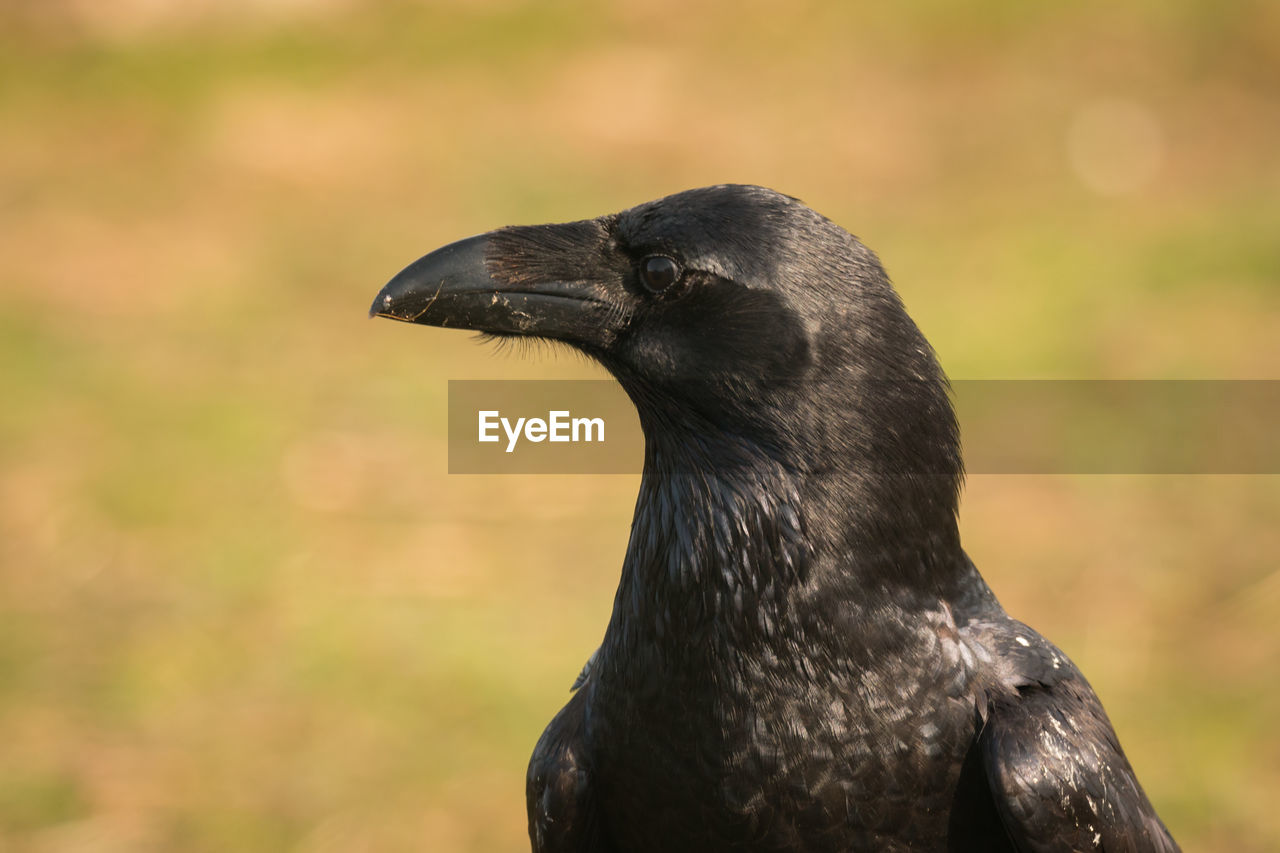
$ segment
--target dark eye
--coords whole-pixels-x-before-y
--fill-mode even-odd
[[[680,279],[681,271],[679,265],[669,257],[658,255],[646,257],[640,264],[640,277],[645,287],[652,292],[660,293],[668,289]]]

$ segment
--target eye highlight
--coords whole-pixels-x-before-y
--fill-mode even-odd
[[[661,255],[652,255],[641,261],[639,271],[642,284],[651,292],[656,294],[664,292],[679,281],[682,271],[678,263],[669,257]]]

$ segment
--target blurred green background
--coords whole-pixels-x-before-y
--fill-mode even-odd
[[[763,183],[802,198],[876,247],[953,378],[1276,378],[1280,368],[1280,5],[1273,2],[955,3],[375,2],[345,0],[0,1],[0,756],[0,849],[7,851],[490,851],[524,849],[523,771],[530,749],[606,625],[636,488],[636,477],[450,477],[444,472],[447,378],[600,375],[578,359],[551,351],[530,361],[476,347],[467,335],[364,319],[375,290],[406,262],[447,241],[504,224],[587,218],[692,186],[728,181]],[[1153,801],[1188,850],[1261,851],[1280,847],[1280,572],[1280,483],[1276,477],[971,477],[961,513],[967,548],[1010,610],[1058,642],[1092,678]]]

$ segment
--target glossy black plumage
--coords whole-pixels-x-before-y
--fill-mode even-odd
[[[645,469],[610,626],[566,706],[547,727],[530,761],[527,805],[534,853],[661,851],[1171,851],[1177,848],[1146,798],[1095,695],[1065,654],[1004,612],[960,546],[955,518],[961,473],[958,432],[942,372],[873,253],[849,234],[793,199],[758,187],[720,186],[682,193],[617,214],[565,225],[509,228],[455,244],[416,262],[382,289],[372,313],[414,322],[565,341],[600,361],[631,394],[646,434]]]

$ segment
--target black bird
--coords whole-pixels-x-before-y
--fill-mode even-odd
[[[909,318],[876,256],[849,233],[794,199],[760,187],[725,185],[684,192],[613,215],[566,224],[506,228],[448,245],[411,264],[379,292],[371,313],[405,321],[566,342],[595,359],[616,377],[636,405],[646,439],[643,476],[613,612],[602,644],[533,752],[526,786],[534,853],[657,851],[1173,851],[1178,849],[1140,786],[1099,701],[1080,672],[1058,648],[1005,613],[961,547],[955,520],[963,465],[948,386],[929,344]]]

